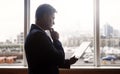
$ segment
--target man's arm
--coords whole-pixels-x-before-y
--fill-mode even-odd
[[[70,69],[70,65],[74,64],[74,62],[75,64],[78,59],[74,57],[69,58],[71,59],[65,59],[64,64],[63,65],[59,65],[59,68],[65,68]]]
[[[62,48],[63,49],[61,42],[59,41],[59,34],[56,31],[54,31],[54,29],[52,29],[50,31],[51,32],[51,37],[52,37],[54,45],[58,49],[61,49]],[[70,65],[75,63],[78,59],[76,58],[74,56],[69,59],[66,59],[64,60],[64,63],[59,65],[60,68],[70,68]],[[56,42],[56,41],[58,41]],[[57,43],[57,42],[59,42]]]
[[[37,57],[39,57],[39,59],[36,59],[36,61],[46,63],[44,62],[49,62],[51,64],[62,64],[64,61],[64,52],[62,46],[61,48],[61,44],[58,43],[60,42],[56,40],[55,43],[56,46],[58,46],[58,48],[56,48],[49,38],[50,37],[46,36],[46,34],[41,32],[36,32],[36,34],[35,32],[33,36],[32,34],[31,40],[30,40],[32,44],[31,43],[30,48],[32,52],[31,56],[32,55],[33,55],[33,59]],[[34,56],[33,54],[34,52]]]

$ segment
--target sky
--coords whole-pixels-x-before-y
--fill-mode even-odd
[[[23,25],[24,27],[24,2],[23,4],[24,0],[1,0],[0,5],[0,42],[3,41],[5,41],[7,39],[14,40],[12,39],[16,38],[17,35],[21,33],[19,32],[23,32],[24,28]]]
[[[50,4],[55,8],[56,8],[57,11],[55,19],[55,23],[54,27],[56,31],[57,30],[58,32],[63,34],[64,32],[64,34],[67,33],[68,35],[68,31],[70,34],[70,32],[74,33],[72,32],[79,32],[79,33],[81,32],[82,33],[86,31],[88,32],[89,31],[87,30],[92,31],[91,28],[93,28],[93,0],[34,0],[36,1],[32,0],[31,3],[31,17],[35,17],[34,16],[36,8],[41,4],[46,3]],[[31,23],[34,23],[34,18],[33,19],[31,18]],[[88,26],[89,26],[89,28],[85,28]]]
[[[54,25],[55,30],[56,30],[62,34],[65,34],[77,32],[75,34],[89,33],[93,33],[93,26],[94,22],[93,20],[94,14],[93,9],[94,11],[93,2],[95,0],[31,0],[30,19],[31,19],[30,22],[31,24],[34,23],[34,16],[36,8],[41,4],[45,3],[49,3],[50,4],[54,7],[55,7],[57,11],[55,19],[55,27]],[[24,31],[24,0],[1,0],[0,5],[0,11],[1,9],[0,16],[0,26],[1,24],[0,31],[0,42],[3,41],[4,41],[7,39],[11,39],[11,40],[15,39],[17,35]],[[107,23],[113,26],[114,26],[115,29],[119,29],[120,27],[120,7],[120,0],[100,0],[100,24],[101,26]]]
[[[100,0],[100,23],[101,25],[104,24],[108,23],[109,24],[114,27],[114,28],[119,30],[120,28],[120,0]]]

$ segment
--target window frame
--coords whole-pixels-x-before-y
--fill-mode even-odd
[[[24,0],[24,42],[25,40],[25,39],[29,31],[30,27],[30,0]],[[23,56],[24,64],[25,68],[27,65],[27,61],[25,55],[26,57],[25,50],[23,50]]]
[[[100,67],[100,58],[99,60],[100,56],[100,38],[99,25],[100,27],[99,20],[99,0],[94,0],[94,46],[95,44],[94,49],[95,47],[94,51],[95,49],[94,56],[94,61],[95,67]]]

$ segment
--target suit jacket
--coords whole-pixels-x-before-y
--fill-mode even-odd
[[[41,28],[34,24],[32,24],[30,31],[27,36],[25,40],[25,51],[28,64],[28,68],[29,74],[43,74],[41,73],[46,74],[59,74],[59,68],[70,68],[69,60],[65,60],[65,56],[63,48],[60,41],[58,40],[53,40],[53,42],[51,41],[49,37]]]

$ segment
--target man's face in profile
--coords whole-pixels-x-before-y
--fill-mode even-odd
[[[45,20],[44,18],[45,22],[44,26],[46,30],[50,30],[54,24],[55,14],[51,14],[53,15],[45,15]]]

